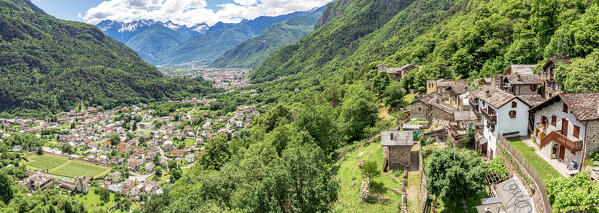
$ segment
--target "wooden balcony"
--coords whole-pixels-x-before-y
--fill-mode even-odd
[[[481,111],[481,114],[486,118],[491,121],[496,122],[497,120],[497,116],[495,112],[488,109],[488,106],[487,108],[483,108]]]
[[[568,149],[572,151],[578,151],[582,150],[583,145],[583,141],[582,140],[578,140],[574,141],[565,136],[559,130],[557,131],[553,131],[546,136],[542,139],[541,140],[540,146],[541,148],[548,144],[552,141],[554,141],[561,145],[565,146]]]

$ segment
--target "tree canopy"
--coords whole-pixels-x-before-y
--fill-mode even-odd
[[[446,149],[434,149],[428,160],[427,171],[427,186],[428,191],[440,199],[446,202],[454,202],[463,199],[464,195],[475,194],[484,188],[484,179],[487,170],[481,159],[470,151],[448,148]]]

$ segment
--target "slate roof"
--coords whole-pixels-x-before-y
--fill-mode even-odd
[[[512,74],[533,74],[533,72],[535,65],[521,65],[515,64],[510,66],[505,69],[503,74],[505,75]]]
[[[454,113],[454,117],[455,121],[473,121],[478,119],[473,111],[457,111],[455,112]]]
[[[542,96],[538,95],[521,95],[523,96],[518,96],[518,100],[519,99],[524,102],[531,107],[537,106],[538,105],[544,102],[545,100]]]
[[[513,75],[509,75],[505,76],[509,83],[514,85],[523,84],[535,84],[539,85],[541,84],[541,80],[539,76],[534,74],[511,74]]]
[[[382,131],[381,134],[381,145],[384,146],[412,146],[413,144],[413,132],[411,131]]]
[[[452,114],[455,110],[455,108],[446,104],[442,101],[442,96],[435,92],[432,93],[427,95],[418,100],[414,101],[421,101],[427,105],[434,107],[448,113]]]
[[[559,62],[563,62],[567,64],[571,64],[572,62],[570,58],[564,57],[555,57],[547,60],[547,62],[542,66],[543,70],[545,70],[547,66],[548,66],[553,63]]]
[[[559,96],[578,119],[582,121],[595,120],[599,119],[599,93],[579,93],[575,94],[560,94]]]
[[[469,85],[456,82],[457,83],[453,83],[450,88],[455,92],[453,93],[459,94],[463,94],[467,92],[468,92],[469,86]]]
[[[454,83],[453,81],[444,79],[440,79],[436,81],[437,88],[438,87],[451,87]]]
[[[480,99],[497,108],[499,108],[506,104],[515,98],[517,97],[509,93],[499,89],[498,88],[493,86],[486,85],[484,86],[479,88],[473,91],[473,97],[479,98]]]
[[[569,109],[575,116],[578,120],[582,121],[599,120],[599,93],[587,93],[565,94],[563,93],[553,97],[531,109],[530,111],[534,112],[560,100],[562,100],[567,105]]]

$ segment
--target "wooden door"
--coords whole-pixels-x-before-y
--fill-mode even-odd
[[[569,124],[568,120],[564,119],[562,121],[562,133],[564,136],[568,136],[568,122]]]
[[[560,158],[563,162],[565,155],[565,146],[561,145],[560,146],[559,155],[559,160]]]
[[[487,143],[485,143],[481,146],[483,147],[481,149],[483,150],[481,150],[484,155],[488,154],[487,153]]]

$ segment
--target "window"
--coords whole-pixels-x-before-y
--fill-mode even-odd
[[[563,111],[564,113],[568,113],[568,107],[564,102],[563,107]]]
[[[544,127],[547,123],[547,117],[543,116],[542,117],[541,123]]]
[[[580,138],[579,135],[580,131],[580,127],[575,125],[574,124],[573,136],[578,139]]]
[[[516,108],[517,106],[517,102],[513,101],[515,102],[512,102],[512,108]]]
[[[530,90],[532,91],[536,91],[537,89],[537,85],[530,85]]]
[[[516,118],[516,116],[517,112],[514,110],[510,111],[509,114],[510,118]]]
[[[552,126],[556,126],[556,122],[557,118],[556,116],[552,116],[551,124]]]

